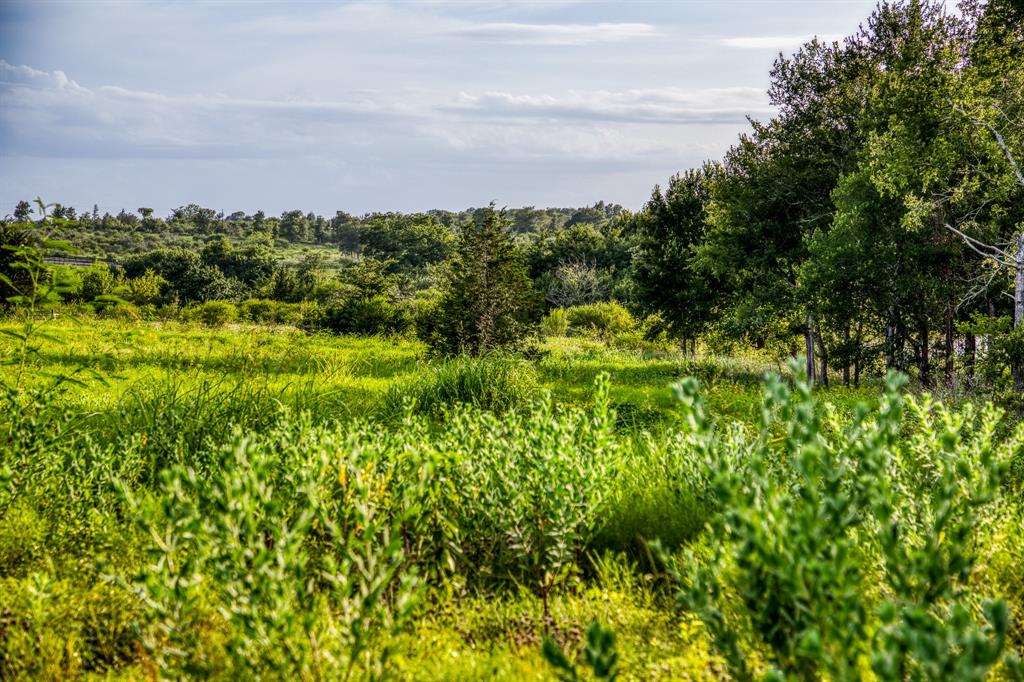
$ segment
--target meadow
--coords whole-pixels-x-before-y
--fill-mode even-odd
[[[778,674],[788,679],[979,679],[1020,675],[1011,654],[1024,648],[1024,523],[1021,516],[1022,430],[993,408],[960,401],[950,407],[891,381],[810,390],[790,367],[764,358],[613,349],[597,338],[550,338],[526,355],[432,361],[417,340],[308,334],[289,327],[116,321],[91,317],[44,320],[26,343],[24,319],[3,321],[3,458],[0,462],[0,679],[749,679]]]

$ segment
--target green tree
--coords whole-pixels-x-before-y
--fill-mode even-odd
[[[291,242],[308,242],[312,240],[312,234],[309,221],[305,215],[299,210],[293,210],[282,213],[279,224],[279,236]]]
[[[15,221],[20,223],[28,221],[32,209],[30,203],[24,200],[20,200],[16,205],[13,216]]]
[[[662,314],[672,331],[684,340],[694,339],[713,318],[720,287],[714,275],[708,272],[697,258],[697,249],[705,238],[707,227],[707,210],[710,197],[710,187],[718,172],[717,166],[707,164],[701,168],[673,176],[666,191],[657,186],[643,211],[634,217],[637,245],[633,263],[636,301],[646,312]]]
[[[437,218],[428,214],[401,215],[396,212],[370,215],[362,221],[358,232],[362,254],[380,260],[393,260],[397,271],[407,272],[444,261],[450,254],[454,240],[453,235]]]
[[[454,256],[448,266],[442,295],[434,320],[422,332],[436,353],[448,356],[462,354],[476,356],[495,349],[521,346],[535,330],[539,319],[540,307],[521,255],[514,245],[504,214],[494,209],[493,204],[475,220],[463,225]]]

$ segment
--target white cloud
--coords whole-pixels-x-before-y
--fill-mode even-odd
[[[616,92],[603,90],[583,92],[571,91],[561,96],[516,95],[503,92],[489,92],[482,95],[462,94],[444,108],[448,111],[490,118],[512,118],[584,120],[611,122],[677,124],[741,122],[749,115],[763,115],[771,112],[765,92],[757,88],[720,88],[691,90],[667,87],[629,90]]]
[[[328,157],[356,150],[410,157],[439,151],[490,150],[509,157],[528,156],[638,159],[676,147],[667,127],[728,124],[734,129],[748,115],[759,116],[770,112],[764,92],[756,88],[685,89],[668,87],[625,90],[569,91],[557,94],[516,94],[498,91],[452,95],[434,91],[361,92],[344,99],[321,101],[309,99],[265,99],[201,95],[170,95],[111,86],[84,88],[59,71],[47,72],[0,62],[0,88],[6,105],[0,113],[0,137],[11,152],[37,156],[129,158],[279,158],[299,156]]]
[[[763,36],[729,37],[718,40],[719,45],[732,48],[783,51],[788,51],[797,49],[817,36],[819,41],[827,43],[838,40],[842,40],[843,36],[839,34],[817,35],[785,35]]]
[[[14,66],[4,60],[0,59],[0,85],[6,85],[11,86],[16,85],[74,91],[82,91],[81,87],[75,82],[69,79],[64,72],[59,70],[51,72],[41,71],[24,65]]]
[[[654,25],[643,23],[550,24],[516,23],[481,23],[479,24],[468,24],[452,31],[452,35],[485,41],[517,45],[577,46],[618,42],[643,38],[649,38],[658,34]]]

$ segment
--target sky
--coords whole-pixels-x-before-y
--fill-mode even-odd
[[[35,198],[101,211],[153,207],[159,215],[190,202],[228,212],[264,210],[270,215],[297,208],[318,213],[460,209],[494,202],[500,206],[582,206],[601,200],[636,209],[673,174],[722,155],[749,123],[772,115],[766,94],[772,60],[816,35],[830,41],[851,33],[870,15],[875,0],[631,0],[627,2],[458,0],[318,2],[93,2],[88,0],[0,2],[0,216],[12,212],[17,200]]]

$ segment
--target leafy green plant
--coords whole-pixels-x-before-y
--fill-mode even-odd
[[[3,244],[5,272],[0,272],[0,283],[15,294],[5,301],[17,309],[23,320],[17,329],[1,328],[0,333],[15,342],[14,352],[4,356],[0,366],[11,366],[14,372],[0,375],[0,443],[4,444],[0,458],[0,511],[4,510],[13,500],[19,487],[29,474],[33,457],[61,439],[71,418],[56,405],[57,394],[66,383],[81,382],[74,377],[85,369],[80,367],[70,373],[60,372],[47,377],[48,382],[28,386],[29,375],[34,373],[31,363],[39,357],[39,342],[47,339],[56,340],[45,332],[45,320],[40,318],[40,312],[60,301],[60,294],[68,289],[68,283],[57,278],[56,273],[48,268],[43,257],[46,248],[71,248],[65,243],[49,239],[48,232],[56,220],[47,215],[47,205],[37,198],[38,224],[24,226],[24,238],[13,244]]]
[[[956,414],[929,401],[910,401],[918,432],[906,445],[900,440],[904,401],[898,392],[903,380],[894,374],[875,412],[860,406],[847,424],[817,405],[795,362],[791,368],[798,379],[793,390],[776,378],[767,381],[762,423],[754,439],[739,433],[718,435],[692,380],[676,386],[693,445],[704,461],[705,477],[722,511],[708,524],[707,557],[693,550],[678,575],[683,584],[679,603],[702,619],[715,645],[738,680],[756,677],[755,651],[764,656],[771,675],[807,679],[861,679],[865,657],[880,679],[904,680],[908,674],[927,678],[981,679],[1001,656],[1007,628],[1006,606],[996,601],[985,607],[983,624],[973,615],[965,587],[976,557],[970,538],[985,505],[995,496],[1007,454],[1019,446],[1021,431],[1001,446],[994,436],[1000,413],[988,407],[979,421],[970,406]]]
[[[569,326],[569,318],[565,308],[552,308],[548,313],[541,321],[541,332],[547,337],[563,336],[567,333]]]
[[[618,334],[635,329],[637,325],[637,321],[629,311],[619,303],[614,301],[608,301],[567,308],[565,313],[567,318],[569,329],[576,333],[587,334],[593,334],[602,339],[606,339]]]
[[[382,335],[389,336],[403,333],[409,328],[411,323],[404,310],[385,296],[377,295],[364,298],[358,297],[351,297],[341,302],[327,305],[318,309],[316,317],[309,322],[311,327],[341,334]]]
[[[595,621],[590,624],[586,631],[586,642],[583,652],[583,660],[591,672],[593,679],[601,681],[612,682],[617,679],[619,671],[617,654],[615,650],[615,635],[612,630]],[[542,644],[542,654],[555,671],[558,678],[564,682],[577,682],[582,678],[577,668],[552,638],[545,637]]]
[[[474,523],[472,516],[478,515],[485,524],[481,531],[496,534],[502,543],[497,560],[507,562],[507,568],[526,577],[542,602],[544,622],[549,623],[549,594],[566,582],[577,567],[576,561],[595,531],[600,503],[606,488],[605,476],[616,459],[618,443],[614,437],[614,412],[610,406],[608,377],[597,379],[593,411],[556,411],[549,398],[538,403],[527,415],[508,414],[501,420],[464,413],[454,415],[447,437],[486,445],[490,456],[470,456],[463,459],[460,475],[471,496],[466,500],[467,526]]]
[[[413,613],[420,592],[414,571],[409,572],[398,528],[410,517],[426,476],[418,473],[394,499],[383,495],[383,475],[368,448],[353,450],[339,461],[328,455],[342,444],[329,431],[310,434],[308,424],[296,431],[287,429],[260,441],[235,435],[211,477],[199,478],[193,469],[180,466],[165,470],[157,499],[137,499],[126,484],[120,486],[149,542],[146,567],[135,577],[121,580],[143,601],[146,626],[140,635],[153,664],[161,672],[190,675],[220,672],[250,677],[268,669],[316,678],[347,679],[358,669],[381,672],[387,664],[388,647],[380,642],[380,632],[395,634]],[[225,662],[221,664],[213,632],[218,632]]]
[[[237,319],[238,315],[238,310],[236,306],[229,301],[217,300],[210,300],[202,303],[196,306],[193,312],[196,319],[203,324],[207,326],[216,327],[222,326]]]

